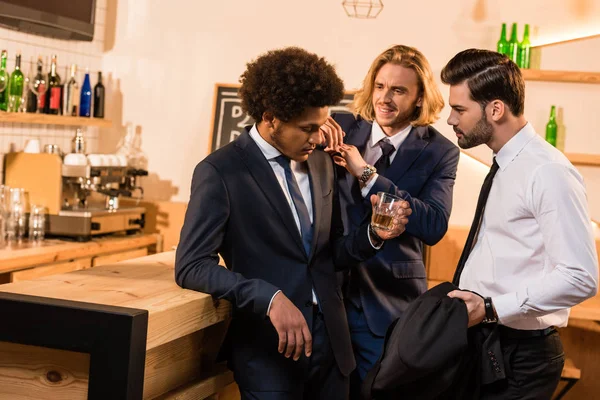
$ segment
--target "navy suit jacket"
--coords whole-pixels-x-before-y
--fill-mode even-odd
[[[175,278],[181,287],[207,293],[232,303],[233,315],[223,353],[228,357],[238,383],[248,390],[290,390],[290,376],[302,376],[309,364],[304,354],[297,363],[278,353],[278,336],[266,314],[272,296],[279,288],[300,310],[311,328],[313,315],[312,287],[318,297],[336,361],[342,374],[349,374],[355,367],[341,289],[337,280],[336,269],[350,266],[373,256],[375,252],[368,239],[366,223],[345,237],[330,155],[316,150],[307,160],[310,177],[314,215],[314,231],[311,252],[307,255],[290,207],[269,163],[246,129],[238,139],[208,156],[196,166],[192,180],[191,195],[176,255]],[[218,253],[224,258],[227,268],[218,265]]]
[[[386,241],[382,249],[372,258],[353,268],[350,273],[349,292],[350,300],[363,308],[370,331],[383,337],[391,322],[402,315],[409,302],[427,290],[426,275],[423,258],[423,244],[434,245],[443,237],[447,230],[452,204],[452,195],[460,149],[431,126],[414,127],[398,150],[392,163],[383,176],[379,175],[368,196],[362,197],[357,179],[340,166],[336,170],[344,221],[350,230],[371,218],[370,195],[381,191],[396,194],[409,202],[413,212],[403,234],[394,239]],[[350,114],[333,115],[346,134],[344,142],[356,146],[362,155],[371,135],[372,124]]]

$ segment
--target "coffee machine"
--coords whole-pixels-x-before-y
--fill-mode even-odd
[[[5,184],[12,187],[22,187],[29,195],[28,204],[44,205],[48,210],[46,221],[46,234],[50,236],[69,237],[79,241],[86,241],[96,236],[120,232],[129,234],[141,231],[145,224],[145,208],[137,206],[120,207],[119,202],[120,196],[141,200],[143,196],[143,190],[139,184],[139,178],[147,175],[148,171],[122,166],[92,166],[87,163],[83,165],[65,165],[58,154],[9,153],[5,157]]]

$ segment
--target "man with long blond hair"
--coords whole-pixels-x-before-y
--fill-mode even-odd
[[[387,241],[380,252],[368,260],[352,267],[347,285],[346,306],[357,367],[350,386],[359,385],[381,354],[386,331],[391,322],[402,315],[408,303],[427,290],[425,269],[423,259],[423,244],[434,245],[443,237],[447,230],[452,203],[452,195],[459,154],[458,148],[430,125],[438,119],[444,104],[441,94],[435,82],[428,62],[421,52],[412,47],[396,45],[381,53],[373,62],[361,88],[356,94],[352,107],[355,115],[341,114],[330,117],[322,129],[328,141],[327,151],[333,154],[338,167],[338,182],[345,226],[351,229],[370,216],[369,196],[382,191],[397,195],[409,202],[412,212],[404,233],[395,239]]]

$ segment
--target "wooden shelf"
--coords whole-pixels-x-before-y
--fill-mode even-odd
[[[542,70],[530,69],[522,69],[521,71],[525,80],[530,81],[545,81],[552,82],[575,83],[600,84],[600,72],[561,71]]]
[[[29,124],[52,125],[75,126],[85,126],[108,127],[112,127],[112,122],[109,120],[97,118],[74,117],[66,116],[31,113],[16,113],[0,112],[0,123],[14,123]]]
[[[572,153],[564,153],[565,155],[573,165],[584,166],[600,166],[600,155],[596,154]],[[461,149],[461,153],[489,167],[491,164],[470,154]]]
[[[573,165],[588,166],[600,166],[600,155],[594,154],[572,153],[565,153],[565,156],[570,160]]]

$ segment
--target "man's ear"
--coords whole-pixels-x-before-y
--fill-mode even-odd
[[[493,100],[488,106],[491,115],[490,116],[491,120],[495,121],[496,122],[500,121],[506,114],[507,111],[506,106],[504,102],[500,100]]]
[[[421,96],[417,99],[416,106],[417,107],[422,107],[423,101],[423,97]]]
[[[274,128],[274,122],[275,118],[272,112],[266,111],[265,111],[262,116],[262,122],[268,127],[272,129]]]

